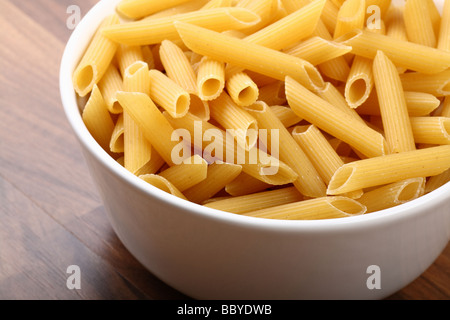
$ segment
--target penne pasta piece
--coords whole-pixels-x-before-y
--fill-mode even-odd
[[[208,0],[207,3],[202,6],[200,10],[205,10],[214,8],[225,7],[232,7],[234,2],[233,0]]]
[[[319,197],[325,195],[326,186],[310,160],[278,118],[272,113],[270,108],[264,102],[258,101],[257,103],[245,108],[258,122],[260,128],[272,131],[277,130],[280,138],[275,143],[279,144],[279,159],[291,167],[298,176],[298,177],[293,183],[296,188],[304,195],[310,197]],[[268,147],[270,153],[273,141],[268,140]]]
[[[332,219],[361,215],[366,212],[366,207],[354,200],[346,197],[336,196],[338,197],[323,197],[296,202],[268,208],[244,213],[243,215],[254,217],[270,219],[293,220],[309,220]]]
[[[233,213],[240,214],[261,209],[272,207],[303,200],[303,196],[298,191],[295,187],[287,187],[285,188],[267,191],[241,196],[233,197],[204,204],[204,206],[215,209]]]
[[[199,97],[203,100],[210,101],[208,100],[213,100],[219,96],[222,92],[225,86],[225,67],[224,63],[211,59],[207,57],[203,57],[200,62],[198,67],[197,80],[197,85],[199,93]]]
[[[184,191],[184,194],[188,200],[199,204],[206,200],[211,198],[221,190],[229,183],[237,177],[241,173],[242,169],[240,165],[225,163],[214,163],[209,165],[207,169],[207,177],[202,181],[198,183],[192,187]]]
[[[398,39],[404,41],[409,41],[406,33],[406,29],[403,17],[403,7],[393,5],[387,13],[385,20],[386,22],[386,30],[385,34],[391,38]],[[407,69],[403,67],[397,67],[400,73],[404,73]]]
[[[272,156],[267,155],[264,151],[255,147],[249,151],[242,148],[234,142],[234,137],[208,122],[201,119],[189,113],[184,118],[171,118],[167,113],[163,114],[174,128],[186,130],[192,143],[194,148],[203,151],[203,158],[208,161],[208,158],[212,158],[210,162],[218,161],[238,164],[242,166],[242,171],[255,178],[265,183],[273,185],[282,185],[290,183],[297,179],[297,174],[288,166],[283,162]],[[214,136],[214,143],[211,151],[211,143],[204,137],[209,135]],[[204,139],[195,138],[200,136]],[[210,154],[214,152],[213,156]]]
[[[395,66],[383,52],[379,51],[376,56],[373,63],[373,70],[374,78],[381,114],[385,136],[391,152],[401,152],[415,150],[415,144],[408,112],[402,84],[397,70]]]
[[[78,95],[82,97],[86,96],[93,88],[94,84],[97,84],[103,76],[111,62],[117,50],[118,44],[108,39],[102,35],[102,30],[112,25],[119,23],[118,15],[111,15],[103,20],[82,57],[73,74],[73,86]]]
[[[138,176],[148,174],[154,174],[158,172],[165,164],[164,160],[152,146],[151,153],[151,159],[139,169],[135,172],[135,175]]]
[[[164,9],[152,14],[148,15],[145,17],[140,20],[150,19],[153,19],[167,17],[190,12],[198,10],[200,10],[208,4],[209,0],[191,0],[175,6],[169,7],[171,8]]]
[[[433,26],[434,34],[438,37],[440,31],[441,19],[441,14],[439,10],[436,5],[435,1],[433,0],[426,0],[428,7],[429,12],[431,21]]]
[[[179,32],[182,39],[191,50],[200,54],[208,56],[217,60],[233,64],[237,67],[254,71],[274,78],[282,81],[288,75],[295,79],[309,88],[323,87],[323,80],[320,74],[314,66],[306,61],[283,53],[272,49],[250,43],[244,40],[231,37],[204,28],[181,22],[175,22],[176,27]]]
[[[110,148],[111,152],[118,153],[123,153],[124,151],[124,128],[123,113],[121,113],[118,117],[111,135],[110,144]]]
[[[198,155],[195,155],[190,158],[188,158],[182,163],[178,165],[173,166],[159,173],[159,176],[163,177],[172,183],[178,190],[182,192],[194,186],[207,178],[208,163]]]
[[[139,19],[157,12],[179,5],[183,3],[188,2],[188,0],[168,0],[162,1],[150,0],[121,0],[117,6],[117,12],[122,15],[128,18],[133,19]]]
[[[330,195],[335,195],[369,187],[379,186],[410,178],[428,177],[440,174],[450,168],[450,145],[439,146],[393,154],[367,159],[359,160],[346,164],[336,171],[329,184],[327,193]]]
[[[386,146],[386,141],[382,135],[356,119],[337,108],[308,90],[292,78],[286,77],[286,94],[288,102],[293,111],[300,117],[335,137],[347,143],[367,157],[381,156],[387,153]]]
[[[275,106],[270,106],[270,108],[272,112],[281,122],[286,128],[288,128],[297,124],[303,120],[297,116],[292,110],[290,107],[286,106],[273,105]]]
[[[406,30],[409,41],[426,46],[432,47],[436,47],[436,36],[434,32],[433,24],[431,19],[430,10],[428,3],[428,1],[420,0],[408,0],[405,4],[403,13]]]
[[[260,21],[251,26],[243,29],[242,32],[247,34],[251,34],[263,28],[269,24],[273,19],[274,14],[275,16],[277,4],[278,0],[262,0],[258,1],[246,0],[238,0],[235,5],[236,7],[243,8],[249,10],[255,14],[260,17]]]
[[[120,24],[116,26],[111,26],[103,28],[102,34],[109,39],[119,43],[132,46],[156,44],[166,40],[176,40],[180,38],[174,25],[174,21],[181,21],[193,24],[220,32],[232,29],[237,29],[237,30],[251,26],[259,22],[260,18],[255,14],[249,10],[243,8],[233,7],[227,8],[217,8],[190,12],[173,16],[158,18]]]
[[[118,114],[122,113],[123,109],[117,101],[116,92],[123,90],[123,80],[119,72],[116,67],[111,63],[101,80],[99,81],[98,86],[103,96],[108,109],[110,113],[114,114]]]
[[[336,58],[341,57],[350,52],[352,48],[348,46],[342,44],[327,40],[317,36],[314,36],[288,49],[284,50],[285,53],[301,58],[308,61],[315,66],[320,65],[326,62],[331,61]]]
[[[216,99],[210,102],[210,107],[211,117],[220,124],[223,128],[227,129],[236,140],[239,145],[246,150],[249,150],[256,145],[258,137],[258,124],[255,118],[248,113],[247,111],[235,104],[228,94],[226,92],[222,92],[222,94]]]
[[[160,58],[163,66],[168,77],[175,82],[190,94],[190,101],[189,112],[205,120],[209,120],[210,114],[208,102],[201,100],[198,94],[197,77],[188,59],[180,48],[174,43],[168,40],[164,40],[161,44],[160,49]]]
[[[244,38],[244,40],[254,44],[256,44],[276,50],[280,50],[286,48],[311,35],[315,29],[323,10],[326,0],[315,0],[309,4],[264,28]],[[284,35],[281,38],[280,35]]]
[[[131,65],[137,61],[142,61],[144,60],[142,50],[140,46],[119,45],[116,54],[116,59],[118,63],[119,68],[121,76],[124,77],[125,75],[125,70]]]
[[[149,71],[150,85],[150,98],[165,110],[173,117],[182,117],[189,111],[190,99],[189,93],[176,83],[161,72],[155,69]]]
[[[445,51],[450,52],[450,5],[449,1],[444,1],[444,4],[442,12],[442,16],[439,30],[437,48]]]
[[[450,70],[446,70],[435,74],[428,74],[416,72],[410,72],[400,75],[400,78],[402,82],[402,85],[405,91],[412,91],[423,92],[431,94],[437,97],[440,97],[450,95]]]
[[[338,17],[339,9],[332,1],[327,0],[323,9],[321,17],[321,20],[324,24],[330,33],[330,34],[334,34],[337,21]]]
[[[378,211],[393,207],[413,200],[423,195],[424,193],[425,179],[421,177],[398,181],[369,191],[363,194],[358,200],[358,202],[367,207],[367,213]]]
[[[353,61],[347,81],[345,87],[345,98],[347,102],[350,107],[355,109],[359,107],[365,101],[366,101],[370,94],[374,85],[372,67],[373,61],[364,57],[356,56]]]
[[[334,35],[334,39],[339,37],[354,29],[363,29],[364,25],[366,12],[365,0],[346,0],[339,9],[335,28]]]
[[[450,144],[450,118],[446,117],[411,117],[410,119],[415,142],[435,145],[439,145]]]
[[[406,41],[399,40],[385,35],[379,34],[365,30],[354,30],[336,40],[336,41],[352,47],[352,53],[356,55],[362,56],[370,59],[374,59],[378,51],[383,51],[392,62],[397,66],[406,68],[415,71],[422,72],[426,74],[430,74],[442,72],[450,67],[450,52],[448,52]],[[411,55],[414,55],[414,59],[411,59]]]
[[[225,191],[232,196],[240,196],[260,192],[264,190],[268,189],[274,185],[272,185],[267,183],[253,177],[244,172],[240,172],[242,173],[232,181],[225,186]]]
[[[323,89],[316,90],[316,94],[324,100],[328,102],[334,106],[338,108],[343,112],[349,115],[353,118],[361,122],[361,123],[365,123],[364,121],[355,110],[354,108],[350,108],[345,98],[341,93],[331,82],[327,82]]]
[[[83,110],[82,115],[82,119],[88,130],[97,142],[106,152],[110,153],[109,144],[114,127],[114,123],[109,113],[105,102],[97,85],[94,84],[91,94]]]
[[[313,125],[306,125],[304,126],[296,126],[291,133],[294,138],[311,161],[324,182],[328,185],[335,171],[345,164],[333,147],[331,145],[318,128]],[[346,195],[351,198],[358,198],[362,195],[362,191],[360,190]]]
[[[345,59],[344,56],[341,56],[336,58],[322,63],[318,65],[318,69],[326,76],[332,79],[340,81],[345,82],[349,74],[350,68]],[[317,36],[326,40],[331,41],[334,39],[326,27],[324,23],[320,20],[315,31],[314,30],[313,36]]]
[[[441,112],[440,115],[444,117],[450,117],[450,96],[446,96],[444,99],[442,106]]]
[[[440,106],[440,100],[433,95],[428,93],[418,92],[404,91],[404,94],[409,116],[412,117],[429,115]],[[365,115],[374,115],[378,116],[381,114],[380,111],[378,98],[376,92],[372,92],[367,101],[358,108],[358,113]]]
[[[259,88],[259,93],[257,101],[258,100],[263,101],[269,105],[269,106],[280,105],[286,104],[286,100],[285,91],[284,81],[277,81]]]
[[[259,95],[259,90],[257,85],[252,79],[246,72],[237,72],[228,77],[226,81],[226,87],[227,91],[232,99],[238,106],[242,107],[250,105],[258,99]]]
[[[134,174],[148,162],[150,162],[152,146],[145,136],[142,130],[136,122],[135,122],[125,109],[123,112],[124,136],[124,167]],[[131,64],[124,72],[123,90],[129,92],[139,92],[148,95],[150,81],[148,72],[149,72],[147,64],[141,61],[137,61]]]
[[[140,175],[139,178],[157,188],[168,193],[178,197],[182,199],[187,200],[185,196],[170,182],[166,179],[156,174],[143,174],[145,175]]]
[[[440,187],[449,182],[450,182],[450,169],[449,169],[438,175],[430,177],[426,183],[425,186],[425,193],[428,193],[435,190]]]
[[[176,147],[177,143],[171,139],[174,130],[168,121],[161,113],[149,97],[148,95],[137,92],[119,92],[117,95],[119,101],[124,109],[141,129],[147,139],[160,155],[166,163],[172,166],[175,164],[172,160],[172,150]]]

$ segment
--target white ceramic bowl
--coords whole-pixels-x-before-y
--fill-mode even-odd
[[[91,136],[82,121],[71,81],[72,73],[100,21],[114,10],[118,0],[103,0],[90,10],[73,33],[64,52],[60,73],[60,86],[63,105],[69,121],[80,143],[89,168],[105,206],[111,225],[127,249],[151,272],[172,287],[189,296],[199,299],[379,299],[391,295],[411,282],[429,267],[446,246],[450,238],[450,183],[431,193],[404,205],[370,214],[340,219],[312,221],[282,221],[253,218],[214,210],[179,199],[149,185],[131,174],[106,154]],[[371,276],[380,281],[381,288],[368,288],[367,281],[371,282]],[[373,275],[370,266],[379,267]]]

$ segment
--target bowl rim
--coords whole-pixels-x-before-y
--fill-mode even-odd
[[[231,224],[250,227],[268,229],[279,229],[295,231],[307,231],[330,230],[339,228],[366,227],[389,223],[409,217],[423,214],[435,204],[445,201],[450,201],[450,182],[431,192],[409,202],[390,208],[366,214],[337,219],[309,220],[286,220],[264,219],[240,215],[206,207],[177,197],[163,191],[145,182],[128,171],[104,151],[91,135],[84,124],[79,109],[75,92],[72,85],[72,74],[81,56],[88,44],[94,32],[103,18],[112,13],[116,4],[122,0],[100,0],[85,15],[73,31],[64,49],[60,65],[59,82],[61,99],[64,111],[72,129],[81,145],[105,167],[124,182],[139,190],[143,193],[179,210],[188,211],[193,214]]]

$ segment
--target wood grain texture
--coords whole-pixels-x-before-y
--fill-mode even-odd
[[[79,6],[83,15],[95,4],[97,0],[0,0],[0,120],[0,299],[144,299],[155,300],[188,298],[165,284],[149,272],[126,250],[112,230],[96,189],[92,182],[77,142],[66,119],[60,102],[58,81],[59,65],[65,43],[72,32],[66,27],[67,7],[74,4]],[[407,287],[393,295],[388,299],[450,299],[450,249],[450,245],[427,271]],[[78,290],[69,290],[66,285],[68,265],[77,264],[82,271],[82,288]]]

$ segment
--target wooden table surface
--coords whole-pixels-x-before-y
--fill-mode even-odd
[[[0,0],[0,233],[0,299],[90,299],[133,299],[166,300],[187,298],[158,279],[140,265],[123,246],[114,233],[108,221],[97,191],[91,180],[79,146],[65,116],[60,101],[58,79],[59,65],[64,46],[71,33],[66,23],[69,16],[66,9],[71,5],[78,5],[83,16],[97,0]],[[450,299],[450,244],[432,266],[410,285],[393,295],[388,299]],[[67,269],[71,264],[80,266],[82,286],[80,290],[69,290],[66,284],[68,277]]]

